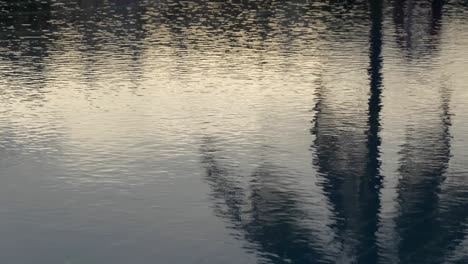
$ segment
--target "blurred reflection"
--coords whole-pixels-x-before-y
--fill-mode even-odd
[[[247,263],[250,252],[261,263],[437,263],[464,260],[468,246],[468,194],[465,180],[450,172],[455,143],[451,137],[457,129],[463,133],[464,119],[452,127],[452,111],[467,112],[462,96],[457,106],[451,91],[458,89],[458,95],[465,96],[464,75],[453,69],[465,62],[464,16],[447,19],[450,1],[376,0],[287,1],[283,0],[182,1],[172,0],[30,0],[0,2],[0,194],[7,205],[0,209],[0,233],[7,234],[0,241],[0,262],[31,263],[30,259],[48,263],[102,263],[111,255],[110,263],[142,263],[161,258],[164,262],[183,263],[215,257],[213,251],[220,249],[220,260]],[[389,95],[414,90],[415,97],[403,102],[387,100]],[[396,166],[397,175],[388,175],[381,160]],[[404,139],[397,137],[400,119],[410,123],[403,127]],[[384,186],[384,176],[395,179],[393,186]],[[223,220],[232,234],[226,235],[219,219]],[[311,132],[310,103],[315,100]],[[459,174],[466,174],[466,167],[459,165]],[[391,86],[402,86],[400,90],[387,89]],[[390,246],[381,244],[394,238]],[[387,205],[399,208],[385,211]],[[403,57],[404,64],[394,63]],[[439,82],[438,73],[446,77]]]
[[[46,82],[43,75],[45,64],[44,60],[48,55],[49,47],[53,41],[50,34],[54,27],[50,24],[51,12],[51,5],[50,1],[44,1],[35,0],[26,2],[10,1],[0,1],[0,76],[3,82],[9,86],[13,91],[25,95],[25,100],[31,100],[37,98],[43,98],[43,89]]]
[[[380,156],[379,152],[380,142],[379,132],[380,128],[381,94],[382,77],[381,72],[382,59],[381,55],[382,43],[382,1],[370,1],[371,27],[369,40],[370,44],[369,56],[370,64],[368,71],[370,83],[370,89],[367,113],[368,117],[367,122],[361,119],[363,114],[355,114],[333,110],[333,106],[328,105],[328,100],[334,94],[319,93],[317,103],[315,107],[316,114],[312,131],[315,137],[314,146],[316,153],[314,162],[323,178],[323,188],[332,206],[336,223],[334,227],[343,249],[353,256],[356,263],[378,263],[378,248],[376,242],[380,205],[380,190],[382,186],[382,178],[380,174]],[[360,95],[364,98],[368,95],[364,93]]]
[[[216,214],[220,217],[227,220],[230,227],[240,233],[242,239],[250,244],[245,247],[250,250],[255,250],[265,263],[332,263],[326,252],[331,250],[327,248],[307,225],[306,220],[309,216],[302,206],[304,198],[285,182],[287,172],[265,161],[255,168],[248,182],[241,182],[246,179],[235,172],[235,168],[229,167],[230,162],[220,155],[221,149],[217,149],[217,144],[213,138],[206,138],[201,148],[202,162],[207,172],[205,178],[212,190],[212,196],[214,200]]]
[[[137,88],[141,82],[143,78],[141,61],[144,47],[144,40],[147,36],[147,32],[143,25],[147,22],[142,19],[146,14],[146,6],[139,4],[140,0],[112,0],[107,3],[106,1],[78,1],[78,7],[73,8],[71,7],[67,10],[70,17],[76,17],[76,19],[71,19],[67,17],[60,18],[67,23],[69,32],[65,31],[61,34],[77,34],[82,37],[80,41],[82,45],[77,46],[82,55],[83,64],[85,65],[83,75],[84,81],[90,89],[95,89],[96,79],[100,75],[107,75],[108,78],[115,78],[115,72],[125,73],[126,80],[133,85],[131,88]],[[112,87],[115,89],[119,87]]]
[[[401,177],[398,188],[399,215],[397,219],[397,230],[400,238],[399,245],[399,256],[401,263],[441,263],[450,258],[450,254],[460,243],[466,232],[465,227],[468,215],[462,204],[466,205],[468,198],[459,188],[465,189],[464,185],[446,187],[444,183],[450,159],[450,137],[451,115],[449,106],[450,100],[450,89],[446,84],[442,84],[439,93],[440,99],[434,97],[433,100],[441,100],[436,117],[430,119],[422,118],[422,112],[411,113],[411,122],[406,129],[405,143],[402,147],[399,171]],[[443,1],[439,0],[428,2],[405,0],[395,1],[394,20],[397,31],[397,40],[401,47],[405,49],[409,57],[415,57],[423,56],[434,50],[439,50]],[[433,114],[426,110],[426,115]],[[441,193],[444,188],[448,193]]]
[[[382,18],[382,1],[370,1],[371,20],[369,60],[368,72],[370,84],[370,92],[359,93],[358,101],[367,100],[367,110],[361,106],[357,113],[344,113],[334,109],[333,100],[334,92],[325,90],[319,92],[313,131],[315,136],[314,147],[316,154],[315,163],[324,180],[322,186],[333,211],[334,223],[331,227],[336,241],[324,248],[314,230],[299,221],[310,217],[302,207],[304,202],[300,194],[280,180],[288,179],[282,170],[267,162],[258,166],[251,176],[251,181],[245,183],[245,178],[235,174],[235,168],[229,168],[230,161],[222,157],[214,139],[207,138],[202,147],[203,163],[207,171],[206,179],[211,186],[218,216],[229,220],[231,226],[242,233],[246,241],[263,256],[268,258],[271,263],[315,263],[343,261],[362,263],[378,263],[378,249],[376,243],[376,235],[380,205],[379,194],[382,184],[379,168],[380,126],[381,92],[382,78],[381,74]],[[334,244],[339,244],[339,252],[333,249]],[[364,121],[362,113],[368,113],[368,119]]]
[[[436,36],[440,35],[441,23],[442,15],[442,11],[444,0],[433,0],[432,2],[431,15],[431,35]]]
[[[401,177],[398,188],[399,214],[397,221],[397,227],[400,238],[400,257],[401,263],[441,263],[446,258],[448,253],[459,243],[464,236],[468,215],[464,207],[468,201],[468,197],[459,188],[466,188],[462,185],[446,188],[447,194],[441,194],[450,158],[450,131],[451,121],[449,105],[450,99],[450,93],[444,85],[441,92],[441,103],[439,115],[439,120],[423,120],[424,125],[420,124],[417,117],[412,120],[414,124],[407,127],[406,142],[402,147],[399,173]]]
[[[443,0],[420,1],[414,0],[394,0],[393,17],[396,33],[396,40],[401,49],[405,51],[405,55],[408,58],[418,58],[437,51],[440,40],[441,20],[442,16]]]

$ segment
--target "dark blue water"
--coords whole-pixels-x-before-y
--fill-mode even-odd
[[[468,35],[468,2],[432,0],[255,1],[47,0],[0,1],[0,263],[24,264],[269,263],[468,263]]]

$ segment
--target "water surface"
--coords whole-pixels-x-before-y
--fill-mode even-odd
[[[246,1],[56,0],[0,1],[0,262],[17,264],[240,263],[468,263],[468,137],[468,72],[468,3],[461,1],[376,0],[372,1]]]

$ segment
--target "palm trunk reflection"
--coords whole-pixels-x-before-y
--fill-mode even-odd
[[[314,163],[320,176],[320,184],[332,215],[329,226],[332,231],[333,243],[341,252],[333,252],[332,247],[323,245],[313,229],[301,221],[311,216],[301,206],[301,194],[280,180],[285,171],[269,162],[264,162],[252,173],[250,182],[242,182],[222,161],[222,157],[216,157],[218,151],[210,148],[217,145],[207,138],[202,148],[203,162],[207,171],[206,180],[210,183],[220,216],[226,219],[257,252],[271,263],[333,263],[339,260],[349,263],[387,263],[377,238],[381,225],[381,192],[384,187],[381,172],[381,139],[380,135],[382,103],[382,47],[383,1],[369,1],[371,24],[369,39],[370,48],[368,74],[370,89],[368,94],[359,94],[359,99],[368,98],[366,108],[343,113],[343,109],[336,106],[337,95],[328,89],[329,83],[319,83],[312,133],[315,138],[312,146],[315,152]],[[395,217],[396,227],[386,230],[392,234],[388,237],[398,237],[397,248],[391,259],[403,263],[443,263],[449,253],[459,248],[462,242],[468,217],[468,211],[463,209],[468,197],[461,188],[453,187],[442,193],[442,189],[450,158],[450,91],[444,85],[439,95],[441,100],[437,117],[429,120],[415,118],[414,124],[407,126],[406,141],[401,150],[398,172],[401,176],[397,188],[399,212]],[[440,29],[442,3],[437,0],[432,3],[431,30],[432,40],[437,40]],[[412,32],[412,20],[402,19],[398,9],[410,8],[408,12],[414,12],[415,3],[410,1],[407,7],[403,1],[396,1],[395,22],[401,22],[404,29]],[[404,49],[411,54],[416,46],[412,44],[411,34],[401,34],[407,37]]]
[[[316,107],[316,113],[313,132],[315,136],[314,147],[316,151],[315,163],[323,179],[323,188],[333,209],[336,221],[335,228],[337,238],[342,245],[343,250],[352,255],[356,263],[378,263],[378,249],[376,243],[376,236],[380,206],[380,190],[382,186],[382,178],[380,174],[380,139],[379,135],[380,125],[382,75],[380,71],[382,62],[381,54],[382,38],[382,1],[370,1],[371,20],[369,60],[370,64],[368,72],[370,81],[370,89],[367,113],[368,117],[364,127],[359,115],[353,118],[335,113],[326,100],[330,95],[319,94],[319,98]]]

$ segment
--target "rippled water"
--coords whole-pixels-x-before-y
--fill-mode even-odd
[[[468,263],[468,71],[468,2],[454,1],[381,0],[369,1],[248,1],[56,0],[0,1],[0,262],[17,264],[196,263]]]

